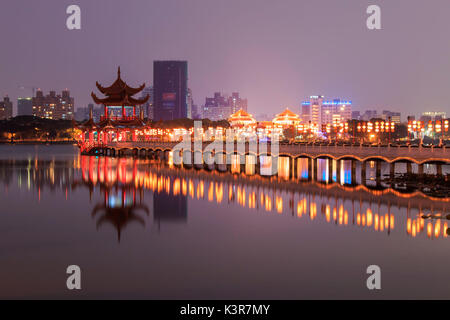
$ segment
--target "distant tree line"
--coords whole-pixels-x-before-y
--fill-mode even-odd
[[[7,120],[0,120],[0,142],[40,141],[73,141],[77,126],[82,123],[70,120],[55,120],[47,119],[31,116],[18,116]],[[147,122],[151,127],[164,129],[183,128],[187,129],[194,127],[194,120],[190,119],[175,119],[177,120],[157,121],[149,121]],[[213,121],[203,118],[202,123],[203,128],[218,127],[228,128],[230,125],[227,120]]]
[[[52,141],[56,140],[63,141],[73,140],[73,133],[75,126],[75,122],[68,120],[55,120],[47,119],[31,116],[18,116],[7,120],[0,120],[0,141],[6,142],[25,141],[29,141],[33,140],[38,141]]]

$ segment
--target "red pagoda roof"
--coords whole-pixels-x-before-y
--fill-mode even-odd
[[[138,99],[131,97],[141,91],[145,88],[145,83],[137,88],[130,87],[121,79],[120,66],[118,69],[117,78],[113,84],[108,87],[103,87],[96,81],[96,85],[99,91],[107,97],[103,98],[98,98],[92,91],[91,95],[93,99],[96,104],[102,104],[112,106],[120,106],[124,105],[129,106],[141,105],[147,102],[150,96],[148,95],[142,99]]]

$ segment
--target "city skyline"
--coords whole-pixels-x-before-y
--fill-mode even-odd
[[[17,98],[31,96],[31,87],[39,87],[45,91],[69,88],[76,100],[76,107],[83,107],[90,103],[89,91],[95,78],[104,83],[112,81],[111,72],[120,65],[134,86],[134,81],[151,83],[153,60],[185,60],[189,62],[189,85],[198,103],[213,92],[239,92],[249,100],[249,112],[276,113],[288,107],[297,109],[304,98],[314,93],[352,98],[357,110],[378,109],[389,107],[404,114],[420,114],[423,109],[449,112],[450,96],[446,87],[449,82],[450,66],[447,61],[450,45],[438,40],[444,36],[449,24],[445,16],[445,1],[435,1],[431,5],[416,1],[401,1],[395,4],[382,3],[383,29],[373,32],[365,28],[365,9],[369,2],[355,3],[335,3],[331,1],[286,1],[264,4],[254,1],[230,1],[225,5],[218,2],[198,0],[187,3],[176,1],[138,1],[132,5],[117,1],[77,2],[82,11],[82,30],[68,30],[65,26],[67,2],[47,1],[25,4],[29,10],[24,10],[21,2],[6,1],[3,5],[11,14],[5,15],[0,22],[1,30],[12,30],[4,35],[5,46],[0,59],[2,73],[9,76],[0,78],[0,95],[9,94],[17,111]],[[43,21],[38,17],[45,13],[50,18]],[[169,20],[163,13],[171,13]]]

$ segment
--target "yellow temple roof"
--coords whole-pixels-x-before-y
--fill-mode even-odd
[[[252,115],[241,109],[235,113],[231,115],[230,114],[229,120],[230,122],[241,121],[248,121],[255,122],[255,120]]]
[[[273,118],[273,122],[290,120],[295,121],[300,121],[300,119],[299,115],[298,115],[286,108],[284,111],[276,115],[274,119]]]

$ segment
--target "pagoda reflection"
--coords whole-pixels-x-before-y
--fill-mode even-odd
[[[124,187],[119,190],[104,190],[104,202],[95,206],[91,214],[93,218],[99,215],[96,222],[97,231],[103,224],[111,224],[116,229],[118,242],[120,243],[122,231],[129,223],[136,222],[144,227],[145,227],[145,219],[136,212],[139,211],[143,211],[148,216],[150,212],[147,206],[136,202],[136,195],[135,190],[131,190],[128,192]]]
[[[331,176],[339,176],[343,183],[325,183],[318,181],[303,180],[301,166],[297,178],[290,176],[286,167],[290,164],[285,160],[279,162],[280,169],[277,176],[266,177],[256,174],[247,165],[242,168],[239,164],[231,165],[230,172],[222,172],[207,170],[192,170],[176,167],[171,164],[158,161],[127,158],[103,158],[85,157],[82,169],[85,178],[97,184],[114,183],[131,186],[137,190],[148,190],[153,192],[153,219],[155,224],[181,222],[186,222],[188,218],[188,201],[202,200],[223,205],[237,204],[242,207],[254,210],[284,214],[288,213],[298,219],[308,218],[312,222],[322,217],[323,221],[344,227],[349,226],[390,234],[400,226],[410,237],[417,237],[423,230],[422,215],[432,211],[442,214],[448,212],[447,199],[437,202],[419,193],[403,194],[391,189],[374,189],[361,185],[346,184],[345,162],[339,175],[327,162],[318,165],[318,169],[324,180],[329,180]],[[433,237],[447,237],[447,233],[441,228],[432,225]],[[402,224],[396,220],[406,209],[406,217]],[[272,163],[268,162],[262,167],[270,167]]]

